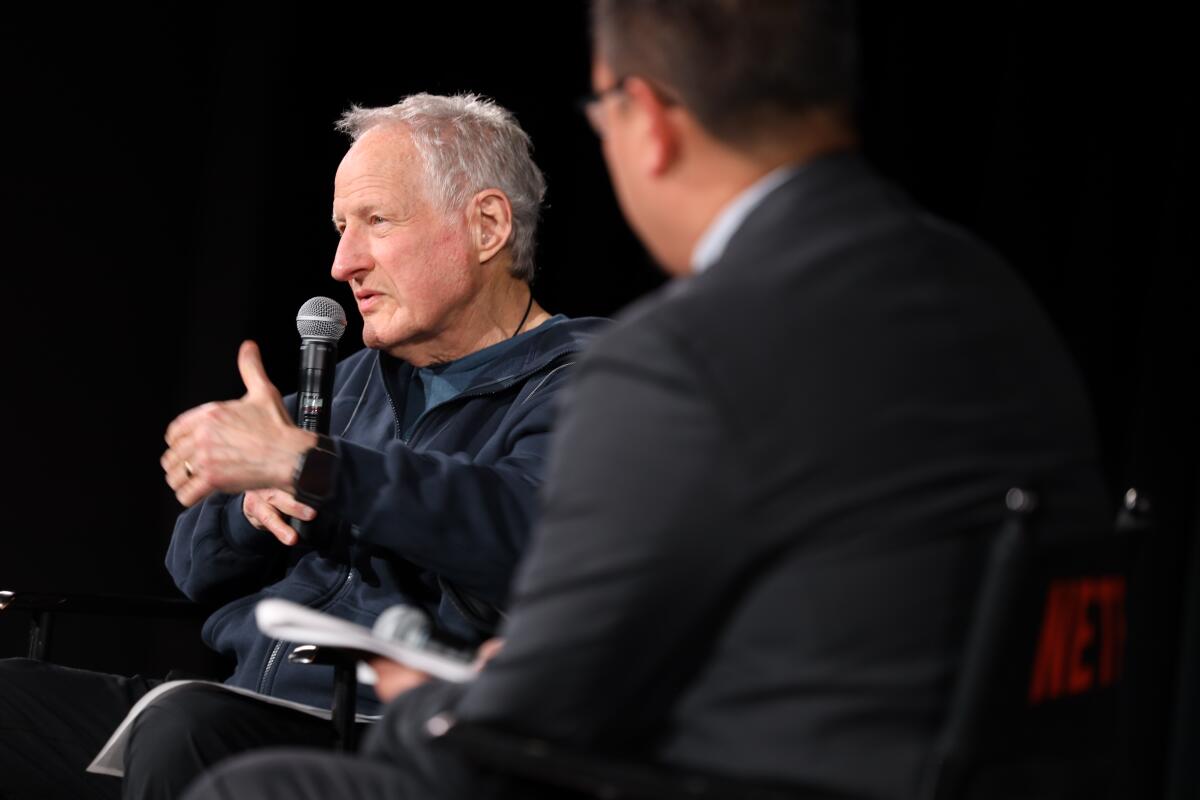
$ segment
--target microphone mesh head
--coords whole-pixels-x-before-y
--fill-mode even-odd
[[[347,323],[345,312],[339,303],[329,298],[317,296],[310,299],[301,306],[296,319],[297,329],[302,339],[318,339],[337,343],[342,336]]]
[[[430,619],[421,609],[406,605],[395,605],[387,609],[378,617],[373,626],[372,633],[382,639],[420,648],[426,645],[430,637]]]

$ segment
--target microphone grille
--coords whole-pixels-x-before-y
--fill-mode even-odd
[[[344,310],[338,302],[330,298],[318,296],[308,300],[299,309],[296,320],[297,329],[302,339],[318,339],[337,343],[343,335],[347,322]]]
[[[387,609],[378,617],[373,626],[372,633],[378,638],[422,649],[428,642],[430,637],[430,619],[421,609],[407,605],[395,605]]]

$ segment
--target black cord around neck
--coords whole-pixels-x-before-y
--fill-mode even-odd
[[[533,298],[532,291],[530,288],[530,294],[528,303],[523,316],[520,322],[514,332],[510,337],[511,338],[516,336],[524,325],[528,318],[533,304]]]

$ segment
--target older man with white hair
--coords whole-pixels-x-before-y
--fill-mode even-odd
[[[363,321],[364,349],[337,365],[329,437],[302,430],[291,422],[295,398],[284,400],[266,376],[254,342],[245,342],[237,356],[246,396],[192,409],[170,424],[162,467],[185,511],[177,523],[166,562],[179,587],[194,600],[220,605],[203,629],[207,644],[237,660],[230,686],[325,708],[332,688],[329,670],[289,664],[285,644],[260,635],[251,616],[258,598],[279,596],[369,626],[384,608],[403,602],[424,609],[437,632],[470,647],[490,637],[506,602],[509,580],[528,538],[554,414],[554,395],[597,321],[551,316],[532,297],[534,241],[545,181],[530,156],[530,140],[508,111],[475,95],[445,97],[421,94],[388,108],[352,108],[337,126],[354,140],[334,179],[333,223],[340,237],[331,275],[350,286]],[[126,756],[124,782],[85,774],[83,768],[152,681],[74,671],[19,659],[0,663],[0,797],[97,797],[162,798],[177,796],[198,772],[228,755],[270,744],[329,744],[328,721],[200,684],[164,696],[136,719]],[[322,523],[323,541],[300,541],[287,520],[288,516]],[[370,713],[378,703],[364,691],[361,708]]]

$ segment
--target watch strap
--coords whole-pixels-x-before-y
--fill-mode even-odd
[[[325,434],[318,434],[316,444],[298,457],[293,473],[292,480],[295,498],[306,505],[317,508],[331,497],[335,489],[339,456],[338,449],[333,439]]]

